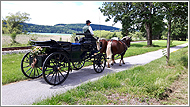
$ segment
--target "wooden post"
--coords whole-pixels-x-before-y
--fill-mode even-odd
[[[169,16],[168,25],[168,31],[167,44],[167,50],[166,63],[168,66],[170,54],[170,43],[171,29],[171,16]]]

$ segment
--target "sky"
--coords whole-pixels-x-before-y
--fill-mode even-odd
[[[102,6],[103,2],[99,1],[1,1],[1,18],[6,18],[4,17],[9,16],[9,13],[14,13],[14,14],[19,11],[22,13],[26,12],[26,13],[30,14],[30,21],[25,22],[28,23],[29,23],[41,25],[52,25],[52,26],[56,24],[70,24],[81,23],[85,24],[86,22],[86,20],[90,20],[92,23],[90,24],[99,24],[103,25],[112,26],[113,22],[113,20],[109,21],[110,22],[105,22],[106,16],[103,16],[103,15],[98,8]],[[121,22],[120,24],[118,21],[118,23],[113,26],[113,27],[122,28]]]

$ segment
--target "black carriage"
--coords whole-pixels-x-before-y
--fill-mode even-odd
[[[93,62],[93,67],[96,73],[102,73],[105,67],[106,61],[105,55],[99,52],[94,50],[93,46],[89,39],[90,38],[85,38],[85,42],[81,43],[72,43],[68,42],[51,40],[47,41],[32,41],[35,43],[33,47],[37,46],[46,51],[42,54],[34,55],[36,56],[31,55],[31,52],[26,53],[22,59],[21,64],[21,69],[23,73],[26,77],[34,79],[35,78],[41,77],[42,75],[46,82],[52,85],[57,85],[63,83],[66,79],[71,71],[74,69],[74,70],[78,70],[82,68],[84,66],[85,62],[89,62],[89,61]],[[81,35],[83,34],[79,34],[77,35]]]

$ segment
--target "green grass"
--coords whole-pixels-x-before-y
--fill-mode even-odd
[[[152,103],[148,101],[152,98],[161,99],[167,96],[164,93],[166,88],[168,87],[177,79],[183,74],[188,72],[188,48],[186,47],[175,52],[171,53],[170,61],[170,65],[166,67],[166,58],[164,57],[161,58],[153,61],[145,65],[132,68],[128,70],[117,73],[109,74],[106,76],[96,81],[87,83],[70,90],[65,93],[51,97],[39,102],[34,103],[33,105],[67,105],[65,104],[74,105],[106,105],[111,103],[112,104],[122,104],[119,100],[118,96],[113,99],[109,99],[108,96],[119,94],[117,95],[125,97],[129,98],[128,99],[128,100],[136,98],[140,101],[144,101],[150,104]],[[129,95],[128,97],[126,96]]]
[[[13,82],[14,82],[27,79],[24,75],[25,74],[22,74],[20,65],[22,58],[25,55],[23,54],[9,54],[7,55],[2,55],[2,83],[3,85],[6,84]],[[126,51],[126,53],[124,57],[127,57],[142,54],[147,52],[154,51],[159,49],[166,48],[166,40],[161,40],[157,41],[153,41],[154,46],[152,47],[147,47],[147,43],[146,42],[136,43],[132,43],[130,48]],[[180,44],[187,43],[187,41],[174,41],[172,46],[175,46]],[[87,62],[86,61],[85,66],[91,65],[93,63],[89,62]],[[117,59],[120,58],[119,56]]]
[[[23,54],[9,54],[7,55],[2,55],[2,83],[3,85],[9,83],[18,81],[28,79],[22,74],[20,65],[22,58],[25,55]]]
[[[131,48],[130,46],[128,50],[127,50],[125,55],[123,56],[125,57],[137,55],[142,54],[148,52],[155,51],[159,49],[167,48],[167,41],[165,40],[160,40],[158,41],[153,41],[153,46],[149,47],[147,47],[147,42],[135,43],[131,43]],[[172,47],[185,43],[187,43],[187,41],[173,41],[171,45],[171,47]]]

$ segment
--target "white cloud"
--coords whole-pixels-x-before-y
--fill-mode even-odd
[[[2,16],[0,17],[4,17],[7,16],[9,12],[14,13],[19,12],[17,11],[29,13],[30,15],[31,20],[28,22],[30,23],[42,25],[54,25],[60,23],[70,24],[71,23],[85,23],[86,20],[92,20],[90,21],[94,24],[100,24],[110,26],[112,26],[113,22],[114,21],[105,22],[106,17],[104,16],[103,15],[98,8],[101,6],[102,2],[92,1],[83,1],[79,2],[69,1],[1,1],[1,12]],[[121,28],[121,24],[117,24],[113,27],[117,27]]]

